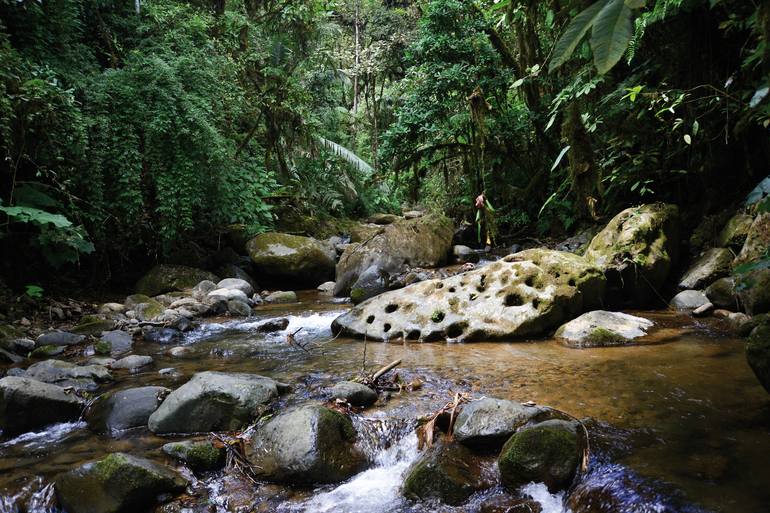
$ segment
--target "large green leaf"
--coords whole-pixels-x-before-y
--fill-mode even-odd
[[[595,65],[598,71],[603,74],[610,70],[623,56],[633,35],[633,29],[632,10],[626,5],[625,0],[610,0],[595,18],[592,31],[591,42]]]
[[[58,214],[54,214],[35,208],[23,206],[17,206],[13,207],[0,207],[0,211],[3,212],[15,221],[25,223],[29,222],[40,225],[52,224],[57,228],[66,228],[72,226],[72,223],[64,216]]]
[[[590,29],[599,15],[609,4],[616,0],[599,0],[581,12],[572,20],[554,48],[553,57],[549,66],[549,71],[552,71],[560,66],[569,59],[580,42]]]
[[[339,144],[333,141],[331,141],[319,136],[317,138],[323,147],[331,151],[336,155],[360,171],[365,173],[370,176],[374,171],[371,165],[370,165],[350,150]]]

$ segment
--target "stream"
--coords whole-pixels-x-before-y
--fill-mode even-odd
[[[746,364],[742,341],[724,335],[716,319],[700,320],[670,311],[631,312],[653,320],[659,328],[648,345],[575,350],[548,339],[506,343],[369,343],[331,336],[330,323],[350,305],[312,291],[300,293],[300,304],[262,306],[258,317],[247,320],[212,319],[186,335],[182,344],[192,349],[185,359],[166,356],[167,346],[137,342],[134,353],[152,355],[155,365],[138,374],[114,372],[115,381],[101,391],[147,385],[179,386],[200,370],[258,373],[292,385],[295,391],[282,397],[280,408],[310,400],[324,400],[326,389],[339,380],[352,377],[363,367],[373,369],[398,358],[403,361],[397,372],[405,383],[418,382],[422,385],[413,392],[392,393],[389,401],[354,418],[361,446],[372,465],[343,484],[306,489],[252,483],[233,470],[205,474],[193,483],[191,496],[158,508],[157,512],[266,512],[405,513],[478,511],[480,503],[501,491],[494,488],[474,495],[462,508],[408,501],[399,494],[405,472],[418,456],[414,419],[442,407],[456,391],[548,405],[583,419],[590,432],[591,456],[588,470],[571,494],[583,505],[602,505],[601,511],[624,513],[767,512],[770,505],[770,400]],[[91,433],[81,421],[0,440],[0,513],[43,513],[56,511],[50,479],[58,473],[118,450],[172,463],[158,449],[175,437],[158,437],[141,428],[115,439]],[[564,496],[550,494],[542,484],[532,483],[520,491],[540,503],[543,513],[572,512]],[[274,317],[288,317],[288,329],[274,334],[256,334],[255,323]],[[300,329],[295,338],[307,350],[286,343],[286,335]]]

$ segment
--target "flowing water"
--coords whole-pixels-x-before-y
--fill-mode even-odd
[[[671,312],[637,312],[659,325],[652,343],[638,346],[574,350],[547,339],[513,343],[431,344],[371,343],[332,337],[329,323],[349,306],[313,293],[300,294],[301,304],[263,307],[258,318],[289,317],[289,328],[276,334],[256,334],[254,321],[213,320],[188,334],[183,343],[192,349],[187,358],[175,359],[164,355],[167,347],[143,343],[135,345],[136,353],[153,355],[155,367],[135,375],[114,371],[115,382],[104,390],[153,384],[176,388],[199,370],[255,372],[293,385],[294,391],[283,398],[281,407],[309,400],[324,400],[327,386],[356,374],[364,365],[370,370],[398,358],[403,361],[397,371],[404,382],[422,383],[414,392],[393,393],[387,403],[355,418],[361,445],[371,461],[369,469],[337,486],[302,489],[252,483],[233,471],[209,474],[194,483],[191,496],[159,511],[212,512],[380,512],[477,511],[480,503],[503,492],[495,488],[476,495],[462,508],[409,502],[398,493],[406,471],[419,454],[413,428],[416,417],[437,410],[458,391],[554,406],[584,420],[590,431],[592,453],[588,470],[568,498],[550,494],[542,484],[532,483],[519,492],[537,501],[545,513],[590,512],[644,513],[677,512],[762,513],[770,510],[770,399],[746,364],[742,341],[723,335],[716,320],[700,321]],[[90,433],[82,422],[55,425],[39,433],[27,433],[13,439],[0,439],[0,513],[42,513],[56,510],[50,480],[58,472],[116,451],[130,452],[170,463],[158,450],[168,440],[139,429],[115,439]],[[300,329],[295,338],[301,347],[287,343],[286,335]]]

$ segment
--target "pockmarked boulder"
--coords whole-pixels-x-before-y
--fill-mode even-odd
[[[159,264],[154,267],[138,281],[135,288],[137,293],[149,296],[154,296],[172,291],[180,291],[193,288],[200,282],[204,280],[209,280],[216,283],[220,279],[215,275],[207,271],[181,265]]]
[[[168,395],[161,405],[149,418],[148,425],[151,431],[158,434],[175,433],[193,433],[217,431],[231,431],[243,428],[254,419],[259,407],[278,396],[278,384],[272,379],[252,374],[207,371],[195,374],[188,382]]]
[[[373,235],[357,244],[350,244],[342,254],[336,268],[336,279],[334,292],[335,296],[346,296],[356,287],[356,283],[364,272],[370,268],[378,269],[384,276],[395,275],[404,271],[409,267],[436,267],[447,261],[452,247],[453,228],[452,223],[447,217],[435,215],[428,215],[423,217],[408,220],[404,219],[382,227]]]
[[[566,489],[571,484],[578,470],[582,456],[581,440],[578,434],[579,423],[561,420],[550,420],[524,428],[513,435],[504,445],[498,459],[498,464],[501,480],[505,487],[513,491],[531,482],[543,482],[551,492]]]
[[[734,258],[733,252],[726,248],[713,248],[704,252],[687,270],[680,280],[678,286],[680,290],[695,289],[702,289],[718,279],[728,275],[730,272],[732,262]]]
[[[260,280],[269,280],[275,283],[286,282],[293,285],[313,288],[326,281],[333,279],[334,275],[335,257],[334,252],[321,242],[313,238],[279,233],[263,233],[250,240],[247,245],[249,255],[258,271]]]
[[[562,325],[556,332],[555,337],[563,342],[567,346],[575,348],[603,347],[629,344],[636,339],[645,336],[654,323],[647,319],[619,312],[613,312],[598,310],[586,313]]]
[[[403,488],[403,494],[408,498],[424,500],[434,499],[446,504],[454,506],[462,504],[474,493],[484,488],[488,485],[482,474],[477,458],[470,450],[462,445],[440,441],[425,451],[407,472]]]
[[[7,436],[12,436],[41,428],[54,423],[74,421],[78,419],[84,406],[83,402],[74,394],[65,392],[63,388],[24,377],[8,376],[0,380],[0,430]]]
[[[748,338],[746,345],[746,356],[749,364],[759,381],[768,393],[770,393],[770,324],[766,323],[754,328]]]
[[[365,457],[355,445],[356,433],[351,420],[340,413],[318,405],[304,405],[275,416],[257,428],[246,448],[246,457],[256,471],[258,477],[270,481],[301,485],[340,482],[362,470],[366,463]]]
[[[428,280],[376,296],[353,308],[333,321],[332,331],[371,340],[382,340],[401,337],[411,340],[431,341],[450,338],[467,341],[484,340],[500,340],[542,334],[579,314],[600,304],[604,293],[605,278],[601,271],[577,255],[549,250],[527,250],[505,258],[478,269],[440,280]]]
[[[461,443],[472,447],[493,448],[499,448],[519,428],[538,416],[544,413],[545,409],[535,406],[526,406],[517,402],[506,400],[485,397],[471,402],[463,407],[456,419],[453,433],[455,439]]]
[[[55,477],[54,484],[56,495],[62,507],[69,513],[130,513],[149,510],[158,500],[160,495],[181,493],[189,483],[182,475],[169,468],[146,459],[123,453],[114,453],[98,461],[86,464]]]
[[[609,305],[628,306],[644,306],[660,298],[659,294],[679,256],[680,231],[679,212],[677,206],[665,204],[650,204],[626,209],[617,215],[593,238],[586,251],[585,257],[604,270],[607,278],[607,297]]]
[[[146,426],[150,416],[159,406],[170,390],[164,387],[156,386],[144,386],[146,387],[131,388],[115,392],[110,392],[101,396],[88,408],[85,417],[90,429],[96,433],[116,436],[127,430]]]

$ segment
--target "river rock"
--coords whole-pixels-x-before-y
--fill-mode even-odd
[[[248,296],[238,289],[227,289],[221,288],[210,292],[204,300],[206,304],[212,304],[221,301],[227,302],[231,300],[236,300],[244,302],[248,302]]]
[[[235,299],[227,301],[227,309],[229,314],[236,316],[247,317],[252,314],[252,310],[248,303],[240,300]]]
[[[746,356],[749,364],[759,381],[768,393],[770,393],[770,323],[765,323],[754,328],[748,338],[746,345]]]
[[[705,294],[699,291],[693,290],[686,290],[677,294],[670,302],[670,306],[678,310],[694,310],[703,305],[709,302],[709,301]]]
[[[637,338],[646,336],[648,329],[655,324],[647,319],[619,312],[613,312],[597,310],[585,314],[564,324],[557,330],[555,337],[562,340],[565,345],[576,348],[603,347],[628,344]]]
[[[366,465],[365,457],[355,445],[356,433],[351,420],[340,413],[318,405],[304,405],[279,414],[258,427],[246,447],[246,457],[253,466],[259,479],[301,485],[341,482],[359,471]]]
[[[254,290],[251,284],[245,280],[241,279],[231,278],[226,278],[217,283],[217,289],[233,289],[241,291],[246,297],[253,296]]]
[[[66,349],[66,346],[45,345],[43,346],[37,347],[29,354],[30,358],[48,358],[60,355],[64,353]]]
[[[407,267],[435,267],[445,262],[451,250],[453,231],[451,221],[444,216],[429,215],[415,219],[403,220],[380,228],[380,232],[359,244],[351,244],[343,253],[336,267],[336,281],[334,293],[337,296],[347,296],[363,272],[372,267],[390,275],[395,275],[405,271]]]
[[[255,328],[257,332],[264,333],[270,333],[285,330],[288,326],[290,322],[288,318],[276,318],[274,319],[269,319],[258,324]]]
[[[543,513],[542,505],[534,499],[524,499],[508,495],[503,495],[495,494],[481,503],[479,508],[478,513]]]
[[[72,333],[89,336],[98,336],[103,332],[113,330],[115,326],[115,321],[111,319],[107,319],[103,317],[91,315],[83,316],[80,321],[71,331]]]
[[[478,263],[480,259],[479,254],[469,247],[464,245],[455,245],[452,249],[453,256],[456,263]]]
[[[131,335],[123,331],[117,330],[103,333],[100,340],[96,345],[96,352],[99,354],[104,354],[117,355],[128,352],[132,349],[133,341]]]
[[[711,303],[713,303],[716,307],[734,310],[738,309],[738,297],[735,290],[735,280],[731,277],[725,277],[717,280],[707,287],[704,293]]]
[[[0,380],[0,428],[4,436],[12,436],[42,428],[50,424],[73,421],[78,419],[84,405],[80,399],[73,394],[65,392],[63,388],[54,385],[23,377],[8,376]]]
[[[734,258],[733,252],[725,248],[713,248],[704,252],[689,268],[682,277],[678,285],[679,289],[683,290],[690,289],[701,289],[709,285],[717,279],[728,275]]]
[[[327,281],[318,286],[317,289],[320,293],[327,295],[329,295],[333,294],[334,289],[335,285],[335,282],[331,281]]]
[[[388,290],[389,281],[386,277],[389,275],[378,267],[373,265],[361,273],[356,281],[352,286],[350,292],[351,301],[355,304],[359,304],[367,299],[374,297]]]
[[[193,287],[192,292],[192,298],[198,301],[203,301],[209,293],[218,288],[216,284],[209,280],[203,280],[197,284]]]
[[[182,334],[179,330],[171,328],[149,327],[145,327],[142,331],[143,339],[147,342],[164,345],[178,342],[182,338]]]
[[[241,266],[243,264],[227,264],[217,268],[217,274],[224,279],[236,279],[244,281],[251,287],[252,291],[249,295],[250,297],[255,291],[259,290],[258,282]],[[247,257],[242,257],[248,259],[246,264],[249,268],[251,265],[251,260]],[[219,285],[217,288],[221,288]]]
[[[680,239],[679,212],[677,206],[664,204],[652,204],[626,209],[617,215],[592,239],[584,256],[604,270],[607,278],[607,297],[609,305],[642,306],[658,299],[658,292],[662,289],[671,270],[678,260]]]
[[[62,507],[69,513],[132,513],[140,511],[149,511],[160,495],[182,493],[189,482],[174,470],[146,459],[123,453],[114,453],[96,462],[88,463],[70,471],[56,476],[54,480],[56,495]]]
[[[473,453],[462,445],[440,441],[425,451],[407,472],[403,488],[403,494],[409,498],[424,500],[435,499],[445,504],[456,506],[466,501],[473,493],[486,487],[487,484],[483,478],[480,465]]]
[[[182,291],[187,289],[191,289],[204,280],[208,280],[214,282],[218,282],[219,278],[212,273],[200,269],[179,265],[161,264],[155,266],[145,275],[139,280],[135,288],[136,293],[148,296],[154,296],[172,291]]]
[[[135,372],[144,367],[152,365],[154,359],[150,356],[142,355],[130,355],[118,360],[111,365],[111,369],[119,369],[128,370],[131,372]]]
[[[367,386],[360,383],[348,381],[344,381],[334,385],[331,390],[330,393],[332,399],[340,399],[354,406],[365,407],[374,404],[378,398],[378,394],[373,390]]]
[[[272,379],[252,374],[207,371],[195,374],[188,382],[171,393],[151,416],[148,424],[151,431],[158,434],[207,432],[214,431],[231,431],[243,428],[253,419],[259,407],[278,396],[278,384]]]
[[[471,447],[498,448],[519,428],[545,411],[542,407],[530,406],[525,406],[517,402],[506,400],[485,397],[471,402],[463,407],[456,419],[453,432],[456,440]]]
[[[280,304],[293,303],[298,302],[298,298],[296,292],[292,291],[276,291],[263,298],[266,303]]]
[[[747,235],[746,240],[740,252],[735,261],[735,265],[759,261],[770,246],[770,213],[764,213],[757,216],[754,220]]]
[[[754,219],[750,215],[739,213],[732,217],[726,224],[719,235],[717,240],[717,244],[722,247],[729,248],[739,251],[744,245]]]
[[[366,220],[368,223],[380,225],[389,225],[399,221],[401,217],[393,214],[383,213],[378,213],[372,215]]]
[[[74,387],[75,389],[93,391],[97,389],[97,384],[112,381],[112,375],[106,367],[98,365],[86,365],[80,366],[67,361],[51,359],[35,363],[26,369],[24,376],[39,381],[65,387]]]
[[[386,292],[355,307],[332,322],[332,329],[335,334],[343,333],[371,340],[382,340],[403,336],[407,339],[430,341],[448,338],[456,338],[467,341],[482,340],[497,340],[541,334],[578,315],[587,308],[599,306],[603,295],[605,281],[602,272],[577,255],[549,250],[528,250],[505,258],[481,268],[440,280],[427,280],[399,290]]]
[[[133,307],[134,317],[140,321],[153,321],[158,319],[164,315],[165,309],[161,303],[153,300],[137,304]]]
[[[99,397],[88,409],[85,418],[91,430],[100,434],[109,434],[115,436],[128,429],[146,427],[149,417],[159,406],[170,390],[164,387],[156,386],[145,386],[106,393]]]
[[[741,275],[736,281],[736,287],[740,301],[748,315],[755,315],[770,312],[770,268],[760,268]]]
[[[562,420],[549,420],[523,429],[513,435],[504,445],[498,459],[498,465],[502,482],[509,490],[514,491],[531,482],[543,482],[552,493],[569,487],[577,472],[581,459],[582,448],[577,431],[579,424]]]
[[[35,341],[36,347],[49,346],[65,346],[76,345],[85,341],[86,337],[87,336],[56,330],[41,334]]]
[[[191,469],[195,471],[202,471],[215,470],[224,466],[226,458],[226,453],[224,447],[217,448],[208,440],[195,441],[189,440],[165,444],[162,448],[163,452],[174,458],[183,462]]]
[[[332,279],[334,275],[335,255],[322,243],[314,238],[278,233],[263,233],[250,240],[247,245],[248,252],[260,276],[265,276],[276,282],[286,281],[292,284],[310,287],[314,287],[323,282]]]

